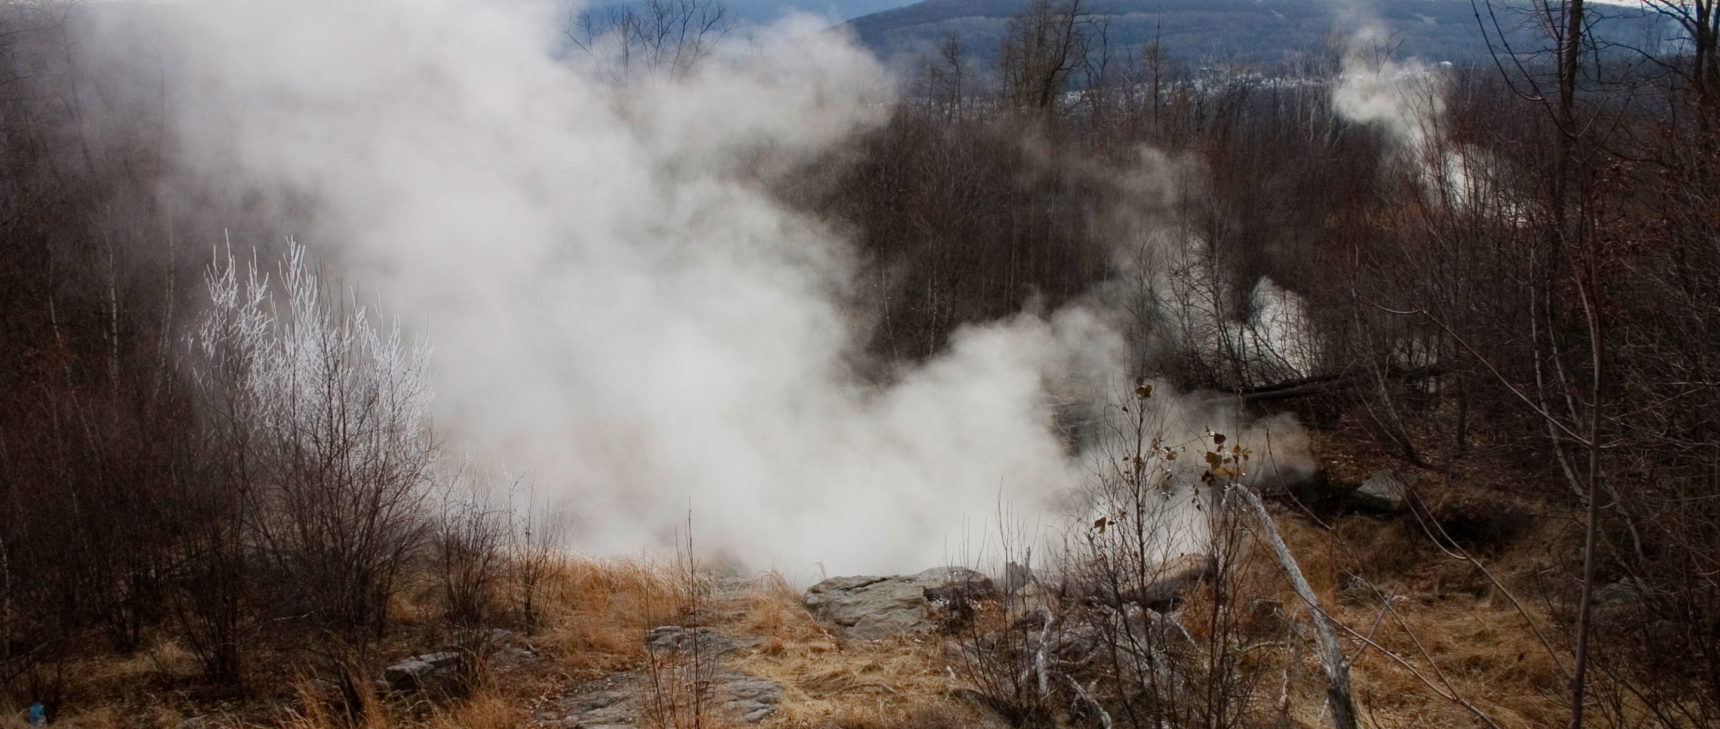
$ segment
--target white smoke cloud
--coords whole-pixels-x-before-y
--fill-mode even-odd
[[[830,153],[886,120],[894,83],[868,54],[802,20],[721,39],[708,60],[687,73],[615,72],[615,59],[563,54],[559,4],[529,0],[312,0],[296,3],[220,2],[90,14],[89,66],[139,75],[116,88],[162,110],[177,186],[162,193],[182,206],[209,199],[268,223],[232,222],[296,237],[342,282],[431,340],[438,435],[446,443],[567,501],[576,518],[571,547],[608,554],[666,547],[691,513],[701,547],[802,579],[815,574],[916,570],[962,557],[974,524],[991,521],[1003,503],[1017,518],[1054,531],[1077,488],[1094,482],[1095,453],[1071,454],[1060,421],[1108,396],[1131,362],[1115,280],[1081,304],[958,330],[945,353],[876,387],[854,374],[850,363],[868,333],[844,305],[857,291],[855,250],[827,225],[778,201],[761,182]],[[1173,171],[1188,164],[1145,150],[1137,170],[1116,180],[1136,232],[1161,233],[1183,194]],[[1300,437],[1292,421],[1247,428],[1229,404],[1173,396],[1165,388],[1167,442],[1193,443],[1210,428],[1253,436]],[[1261,282],[1258,331],[1288,331],[1301,316],[1291,296]]]
[[[1387,131],[1395,142],[1418,156],[1443,137],[1446,80],[1438,67],[1432,67],[1417,61],[1400,62],[1389,59],[1372,58],[1363,48],[1369,44],[1357,39],[1344,56],[1339,84],[1333,89],[1332,104],[1340,115],[1353,121],[1378,124]]]
[[[1300,296],[1263,276],[1250,282],[1233,280],[1226,270],[1240,257],[1257,254],[1240,245],[1214,246],[1190,219],[1198,210],[1208,174],[1197,155],[1173,155],[1144,147],[1121,173],[1111,169],[1083,171],[1110,183],[1121,192],[1120,203],[1105,210],[1098,225],[1112,239],[1112,277],[1091,293],[1096,307],[1109,313],[1118,328],[1129,332],[1137,364],[1178,351],[1229,367],[1231,358],[1240,358],[1240,376],[1256,384],[1310,375],[1319,361],[1319,342]],[[1249,286],[1242,296],[1238,286]]]
[[[1100,381],[1122,371],[1122,342],[1096,316],[1078,308],[961,330],[946,353],[880,390],[862,383],[845,363],[861,333],[841,307],[855,269],[851,248],[817,220],[787,209],[760,188],[757,175],[803,162],[884,121],[893,84],[871,57],[842,41],[793,23],[723,43],[712,60],[683,78],[648,75],[620,88],[584,60],[557,61],[555,7],[512,0],[301,1],[164,7],[108,25],[92,50],[106,66],[158,58],[170,133],[185,177],[238,198],[255,191],[271,210],[291,210],[294,233],[344,281],[430,336],[441,438],[569,500],[577,520],[573,546],[604,553],[663,546],[691,509],[701,545],[798,576],[816,562],[829,572],[920,569],[959,550],[964,522],[989,518],[1001,500],[1038,514],[1085,477],[1054,432],[1046,385]]]
[[[1480,205],[1501,205],[1508,216],[1521,215],[1522,205],[1503,196],[1498,180],[1503,171],[1500,162],[1482,149],[1453,139],[1447,116],[1447,105],[1452,83],[1452,63],[1427,63],[1416,59],[1394,60],[1379,53],[1381,31],[1372,24],[1366,24],[1351,38],[1343,59],[1341,74],[1332,93],[1332,107],[1342,117],[1355,122],[1377,125],[1386,132],[1396,152],[1397,163],[1408,169],[1422,193],[1437,204],[1459,212]]]

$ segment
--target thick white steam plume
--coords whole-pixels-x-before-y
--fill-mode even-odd
[[[662,544],[691,509],[701,544],[800,578],[816,562],[830,572],[917,569],[955,556],[967,523],[988,519],[1001,499],[1034,514],[1084,476],[1054,433],[1043,393],[1048,374],[1084,370],[1098,380],[1121,372],[1121,344],[1111,331],[1078,309],[959,331],[948,353],[879,390],[861,383],[845,363],[859,332],[839,304],[851,287],[852,251],[819,222],[784,208],[754,182],[759,169],[803,161],[883,121],[892,84],[871,57],[840,40],[792,24],[718,47],[715,58],[684,76],[642,74],[623,88],[604,81],[585,59],[557,60],[555,7],[504,0],[235,3],[162,8],[149,23],[115,22],[95,48],[107,59],[158,58],[169,127],[189,178],[293,208],[293,233],[353,284],[431,335],[440,435],[568,500],[576,516],[575,547],[622,552]]]

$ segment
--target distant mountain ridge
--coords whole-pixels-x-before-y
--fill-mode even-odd
[[[736,18],[749,23],[766,24],[774,22],[791,12],[807,13],[839,22],[897,7],[903,4],[902,0],[729,0],[725,4],[732,10]]]
[[[1377,4],[1368,15],[1338,13],[1334,3],[1324,0],[1084,0],[1083,5],[1096,18],[1105,18],[1107,39],[1119,58],[1125,58],[1156,39],[1170,56],[1187,61],[1205,62],[1215,60],[1275,63],[1296,52],[1320,52],[1334,33],[1349,34],[1367,23],[1383,29],[1393,56],[1438,61],[1471,62],[1487,59],[1489,51],[1476,16],[1476,6],[1467,0],[1391,0]],[[950,32],[958,34],[970,59],[993,65],[1009,19],[1028,5],[1029,0],[927,0],[856,18],[843,25],[859,42],[893,65],[904,66],[936,50]],[[1597,27],[1602,37],[1637,48],[1660,48],[1673,33],[1666,19],[1639,9],[1608,5]],[[1514,47],[1527,48],[1537,41],[1522,0],[1494,4],[1501,22],[1522,26],[1511,34]]]

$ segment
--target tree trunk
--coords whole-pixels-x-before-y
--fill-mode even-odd
[[[1262,532],[1293,589],[1309,607],[1311,618],[1315,628],[1322,668],[1329,681],[1327,693],[1332,712],[1334,729],[1356,729],[1357,724],[1350,686],[1348,667],[1334,625],[1324,610],[1277,529],[1259,496],[1246,487],[1236,486],[1231,489],[1246,501],[1261,525]]]

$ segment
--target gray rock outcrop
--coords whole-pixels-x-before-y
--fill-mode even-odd
[[[989,578],[977,571],[958,567],[929,569],[916,575],[884,577],[868,576],[830,578],[815,585],[805,593],[803,604],[815,617],[838,626],[848,638],[859,640],[874,640],[893,636],[929,632],[939,627],[938,613],[959,615],[972,609],[965,606],[968,600],[995,595],[995,588]]]

